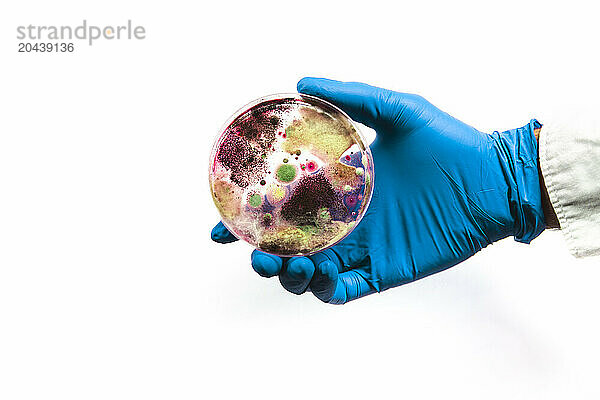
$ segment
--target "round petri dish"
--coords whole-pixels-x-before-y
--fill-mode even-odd
[[[210,157],[209,174],[210,190],[223,222],[232,234],[266,253],[282,256],[310,255],[337,244],[354,229],[366,212],[373,192],[374,170],[372,155],[369,148],[355,123],[338,107],[317,97],[300,94],[274,94],[257,99],[238,110],[224,125],[214,144]]]

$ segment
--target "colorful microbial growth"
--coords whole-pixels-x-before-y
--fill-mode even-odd
[[[316,97],[291,94],[269,96],[252,102],[232,117],[225,126],[216,142],[211,155],[209,178],[213,199],[227,228],[237,237],[248,242],[264,252],[284,256],[313,254],[335,244],[351,232],[366,211],[373,191],[373,161],[370,151],[352,121],[336,107]]]

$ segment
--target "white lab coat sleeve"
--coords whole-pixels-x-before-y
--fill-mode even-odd
[[[558,218],[570,252],[576,257],[600,256],[600,119],[591,119],[587,116],[575,115],[561,117],[549,116],[539,121],[543,124],[540,132],[539,147],[539,156],[541,169],[551,202]]]

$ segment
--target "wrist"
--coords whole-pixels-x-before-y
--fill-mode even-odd
[[[533,119],[526,126],[502,132],[495,131],[491,136],[497,143],[496,148],[508,189],[506,193],[508,197],[508,209],[513,224],[511,233],[517,242],[529,243],[538,236],[546,228],[542,207],[539,178],[538,146],[533,131],[541,126],[540,122]]]
[[[542,202],[542,208],[544,215],[545,220],[545,224],[547,228],[560,228],[560,223],[553,207],[550,200],[541,169],[538,156],[538,173],[540,185],[541,198]],[[541,128],[538,128],[533,131],[538,144],[539,149],[539,140],[541,132]]]

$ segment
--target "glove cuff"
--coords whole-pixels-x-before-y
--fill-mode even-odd
[[[533,118],[527,126],[499,133],[495,131],[493,135],[496,139],[499,146],[505,167],[505,174],[509,188],[508,197],[510,212],[514,222],[514,229],[513,234],[516,241],[525,243],[529,243],[545,229],[545,221],[542,206],[541,193],[538,172],[538,144],[533,131],[543,125]]]

